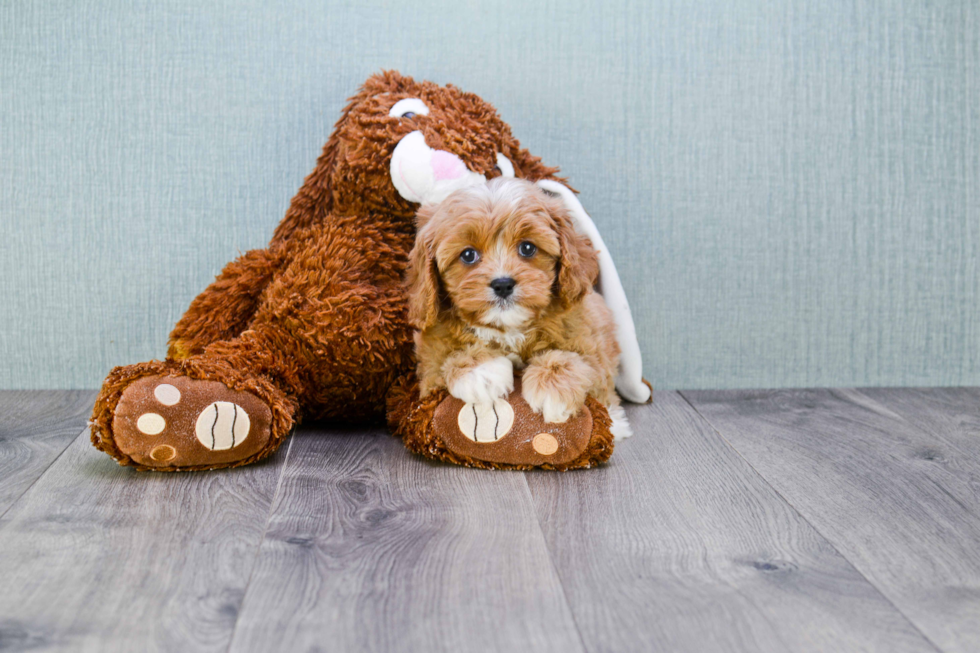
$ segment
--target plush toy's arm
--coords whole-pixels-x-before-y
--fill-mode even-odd
[[[200,294],[196,297],[170,334],[168,356],[175,359],[181,359],[201,352],[212,342],[236,337],[244,330],[255,311],[262,292],[271,279],[279,263],[278,257],[268,250],[251,250],[225,266],[219,276]]]

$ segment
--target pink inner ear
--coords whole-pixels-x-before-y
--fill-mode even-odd
[[[462,177],[466,171],[466,166],[455,154],[442,150],[435,150],[432,155],[430,164],[432,168],[434,176],[436,181],[456,179]]]

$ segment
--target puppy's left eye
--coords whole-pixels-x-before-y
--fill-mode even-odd
[[[537,251],[537,247],[532,243],[528,241],[524,241],[520,243],[518,249],[519,255],[525,258],[529,258],[534,256]]]

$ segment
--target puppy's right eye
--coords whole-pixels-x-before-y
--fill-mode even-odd
[[[530,258],[534,256],[537,251],[537,247],[532,243],[528,241],[522,241],[518,247],[519,255],[524,258]]]
[[[470,247],[463,250],[459,257],[462,262],[467,265],[471,265],[475,263],[479,260],[480,256],[478,252],[474,248]]]

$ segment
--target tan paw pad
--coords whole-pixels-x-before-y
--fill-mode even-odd
[[[145,413],[140,416],[137,421],[137,427],[140,432],[147,435],[156,435],[162,432],[166,426],[166,421],[161,415],[154,413]]]
[[[159,384],[154,390],[154,396],[158,402],[166,406],[173,406],[179,403],[181,398],[181,393],[176,387],[170,384]]]
[[[506,436],[510,431],[514,422],[514,410],[505,399],[499,399],[492,404],[465,404],[458,414],[458,425],[460,430],[466,437],[475,442],[482,443],[494,442]]]
[[[207,448],[213,450],[226,450],[235,447],[247,438],[250,427],[250,420],[247,412],[240,406],[234,403],[225,401],[218,401],[211,404],[200,413],[196,423],[195,432],[198,440]]]
[[[152,449],[150,456],[154,461],[161,462],[166,462],[173,459],[176,455],[176,449],[169,445],[158,445]]]
[[[555,453],[559,449],[559,444],[555,436],[549,433],[540,433],[532,439],[532,447],[538,454],[549,456]]]

